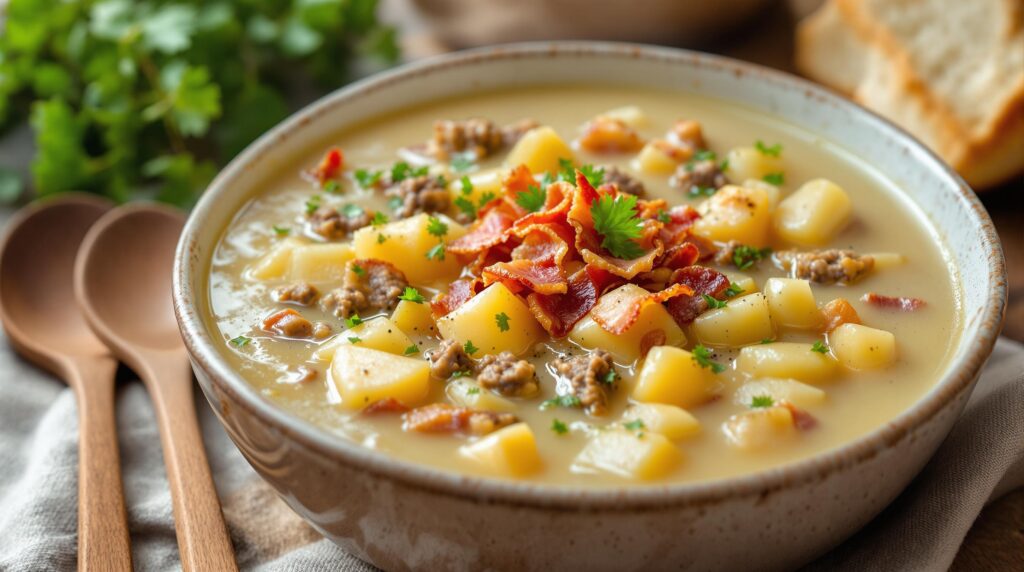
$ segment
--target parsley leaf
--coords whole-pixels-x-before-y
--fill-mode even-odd
[[[450,377],[450,379],[457,379],[463,377],[470,377],[473,373],[469,370],[456,370]]]
[[[692,157],[691,162],[706,161],[713,161],[717,159],[717,156],[715,152],[711,150],[704,149],[696,152]]]
[[[462,195],[469,195],[474,191],[474,187],[469,177],[464,174],[460,179],[460,183],[461,187],[460,191]]]
[[[758,396],[753,396],[750,405],[750,407],[754,409],[759,408],[766,408],[774,406],[774,400],[771,396],[765,395],[756,395]]]
[[[760,249],[744,245],[739,245],[734,249],[732,257],[732,262],[738,269],[743,270],[749,269],[757,262],[767,257],[772,252],[770,248],[764,248]]]
[[[290,228],[286,227],[280,227],[275,224],[272,228],[274,232],[277,236],[287,236],[291,232]]]
[[[428,216],[427,232],[430,234],[437,237],[442,237],[446,235],[448,231],[448,225],[440,220],[439,218],[432,216]]]
[[[671,222],[671,216],[667,211],[663,210],[659,210],[656,215],[657,220],[663,224],[667,224]]]
[[[820,340],[814,342],[811,348],[811,351],[823,354],[827,354],[829,351],[829,347]]]
[[[764,175],[763,180],[773,185],[779,186],[784,184],[785,177],[783,172],[775,172]]]
[[[326,192],[331,193],[337,193],[340,189],[340,185],[337,180],[330,179],[325,181],[322,185],[322,189]]]
[[[478,207],[482,207],[490,202],[496,198],[495,193],[491,191],[485,191],[480,197],[478,201]]]
[[[467,388],[466,393],[468,395],[476,395],[480,393],[480,388],[478,387],[472,387],[468,389]]]
[[[563,422],[556,418],[552,420],[551,430],[557,434],[562,435],[567,434],[569,430],[567,425]]]
[[[353,264],[352,267],[352,271],[358,276],[362,276],[366,274],[366,270],[359,265],[357,264]]]
[[[416,288],[412,287],[406,286],[403,293],[397,299],[407,301],[418,304],[422,304],[425,300],[425,298],[420,294]]]
[[[236,347],[239,348],[246,346],[252,339],[242,335],[235,338],[231,339],[229,343],[230,343]]]
[[[731,298],[736,296],[746,291],[742,287],[737,284],[730,282],[729,286],[725,291],[725,295]]]
[[[553,407],[576,408],[583,406],[581,401],[576,395],[562,395],[543,401],[540,405],[540,409],[545,410]]]
[[[504,332],[510,330],[509,322],[510,318],[506,313],[502,312],[495,315],[495,320],[498,327],[500,331]]]
[[[379,244],[383,244],[387,239],[387,237],[383,234],[379,233],[377,236],[377,243]]]
[[[632,195],[621,195],[614,197],[606,194],[599,197],[591,206],[590,210],[594,223],[595,230],[603,236],[601,246],[609,251],[613,256],[623,259],[635,259],[642,255],[644,251],[634,239],[639,238],[642,232],[643,224],[636,212],[636,197]]]
[[[463,196],[459,196],[454,199],[453,203],[468,219],[473,220],[477,218],[477,206],[473,204],[470,200]]]
[[[646,428],[645,423],[640,419],[635,419],[628,422],[623,423],[623,427],[629,430],[634,431],[638,431],[642,430]]]
[[[715,194],[718,190],[714,187],[703,187],[696,185],[692,185],[688,191],[688,196],[692,198],[709,197]]]
[[[719,300],[707,294],[702,294],[702,298],[708,305],[708,309],[714,309],[725,308],[727,305],[727,301],[723,300]]]
[[[413,344],[404,349],[406,350],[404,350],[403,354],[407,356],[419,353],[419,349],[417,345]]]
[[[348,218],[354,218],[360,216],[365,212],[363,208],[357,205],[353,204],[346,204],[341,209],[343,214]]]
[[[456,154],[451,160],[450,165],[453,171],[458,172],[464,172],[472,169],[475,165],[475,154],[471,153]]]
[[[725,371],[726,367],[722,364],[716,362],[711,359],[712,353],[709,349],[702,345],[698,344],[693,348],[692,352],[693,360],[702,368],[710,368],[713,373],[717,374]]]
[[[352,315],[345,319],[345,323],[348,328],[352,328],[359,325],[363,323],[363,321],[357,313],[353,313]]]
[[[376,211],[370,221],[372,226],[379,226],[385,224],[389,222],[389,218],[383,213],[379,211]]]
[[[609,385],[614,383],[618,377],[618,375],[613,368],[604,376],[598,381],[600,381]]]
[[[351,336],[346,339],[352,344],[356,344],[362,342],[362,338],[355,336]]]
[[[430,260],[434,260],[445,261],[445,247],[444,243],[440,243],[428,250],[426,254],[426,258]]]
[[[463,347],[464,351],[470,356],[479,351],[479,348],[473,345],[472,340],[467,340]]]
[[[769,146],[759,139],[755,143],[755,148],[761,153],[766,156],[779,157],[783,148],[781,144],[779,143]]]
[[[774,340],[771,338],[763,338],[759,343],[763,345],[774,343]]]
[[[515,202],[529,212],[537,212],[543,207],[546,201],[546,190],[534,185],[530,185],[527,191],[522,191],[517,193]]]
[[[574,184],[576,183],[575,166],[573,160],[565,158],[558,158],[559,168],[558,180]]]
[[[383,171],[378,170],[376,171],[371,171],[363,169],[359,169],[355,171],[354,176],[361,188],[366,189],[376,186],[380,181],[383,175]]]
[[[307,215],[311,215],[319,209],[321,205],[321,197],[318,195],[312,195],[305,203],[305,211]]]
[[[580,167],[580,171],[592,186],[597,187],[604,183],[605,172],[604,168],[596,168],[592,165],[587,164]]]

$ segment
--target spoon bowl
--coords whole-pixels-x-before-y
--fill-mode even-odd
[[[95,196],[70,193],[58,199],[40,201],[22,210],[10,223],[0,247],[0,316],[11,345],[27,359],[65,380],[75,393],[79,419],[78,528],[78,558],[80,570],[127,570],[132,568],[130,545],[120,468],[114,409],[114,385],[117,362],[99,339],[91,331],[75,303],[72,277],[76,254],[83,238],[93,224],[112,208],[112,202]]]

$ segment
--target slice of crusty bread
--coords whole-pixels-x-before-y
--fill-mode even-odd
[[[991,186],[1024,172],[1024,0],[828,0],[819,10],[803,21],[797,29],[797,66],[804,74],[846,93],[859,102],[902,125],[937,152],[979,190]]]

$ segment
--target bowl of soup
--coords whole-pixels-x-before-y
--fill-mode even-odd
[[[673,49],[586,42],[505,46],[455,54],[400,68],[347,87],[304,109],[250,146],[217,177],[191,216],[178,250],[174,305],[202,389],[240,452],[298,514],[341,547],[385,569],[582,569],[795,567],[821,554],[861,527],[893,500],[927,461],[958,416],[999,332],[1006,298],[1001,249],[988,216],[964,182],[909,135],[854,104],[791,76],[730,60]]]

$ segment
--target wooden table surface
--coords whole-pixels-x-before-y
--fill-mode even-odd
[[[967,536],[951,568],[958,571],[993,570],[1024,570],[1024,489],[1018,489],[990,504],[979,517]],[[788,0],[774,4],[763,15],[747,26],[715,39],[712,43],[695,48],[757,63],[795,73],[793,66],[793,31],[796,22],[815,8],[822,0]],[[1024,342],[1024,177],[996,189],[984,192],[981,197],[995,223],[1004,247],[1009,275],[1010,296],[1004,329],[1005,336]],[[451,49],[434,38],[418,19],[406,0],[384,0],[385,14],[403,30],[403,46],[408,56],[415,58],[444,52]]]

